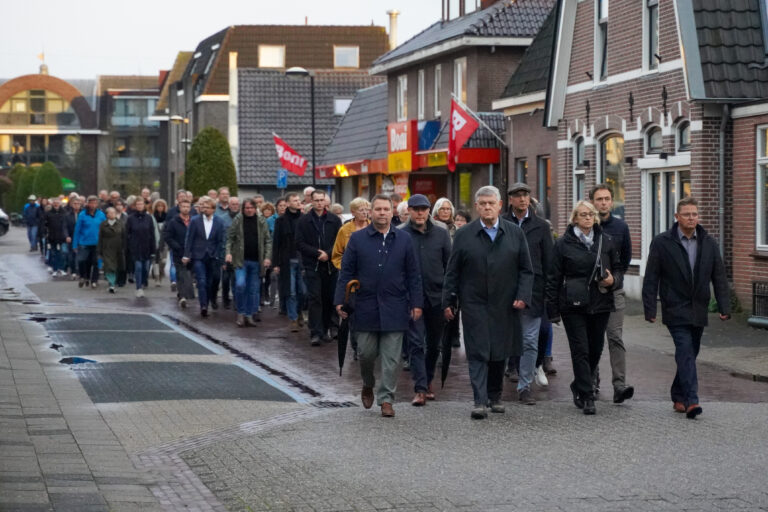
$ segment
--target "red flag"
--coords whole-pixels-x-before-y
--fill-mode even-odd
[[[450,122],[447,161],[448,168],[451,172],[455,171],[459,151],[479,126],[479,123],[471,116],[454,100],[452,100]]]
[[[307,165],[307,160],[300,155],[279,137],[273,133],[274,140],[277,154],[283,168],[299,176],[304,176]]]

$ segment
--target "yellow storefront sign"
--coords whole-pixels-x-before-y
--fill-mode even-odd
[[[447,152],[436,152],[428,154],[427,159],[429,167],[439,167],[447,165]]]
[[[400,151],[402,152],[390,153],[388,155],[388,172],[391,173],[406,172],[412,170],[412,151]]]

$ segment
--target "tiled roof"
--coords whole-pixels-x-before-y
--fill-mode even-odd
[[[524,95],[546,90],[548,82],[555,30],[556,10],[553,8],[532,43],[526,50],[519,65],[511,77],[501,97],[506,98]]]
[[[508,0],[502,0],[492,6],[446,22],[438,21],[402,44],[374,61],[374,65],[382,64],[449,40],[463,36],[478,37],[534,37],[554,5],[556,0],[519,0],[512,2]]]
[[[156,113],[164,114],[169,105],[169,92],[171,85],[180,80],[183,73],[187,65],[193,54],[193,52],[185,52],[183,51],[178,53],[175,60],[172,68],[167,75],[160,93],[156,108]]]
[[[693,0],[693,8],[705,91],[708,98],[753,99],[768,97],[768,69],[763,39],[764,34],[761,19],[759,0]]]
[[[499,147],[500,143],[486,127],[480,125],[463,147],[468,148],[492,148]],[[477,116],[493,130],[497,135],[503,139],[505,138],[506,123],[504,114],[500,112],[477,112]],[[434,147],[436,149],[445,149],[448,147],[449,135],[449,128],[444,124],[441,132]]]
[[[103,94],[109,90],[159,90],[159,79],[158,75],[102,75],[98,77],[99,94]]]
[[[357,91],[354,98],[345,115],[337,127],[332,140],[328,146],[323,157],[320,161],[322,165],[333,165],[339,163],[347,163],[367,159],[378,159],[387,157],[388,86],[385,82],[368,88]]]
[[[310,88],[308,79],[286,77],[282,71],[254,69],[239,69],[238,77],[239,93],[239,163],[240,183],[246,184],[274,186],[279,165],[272,136],[274,131],[293,148],[311,163],[311,127]],[[342,116],[334,115],[334,98],[352,98],[359,89],[365,88],[382,82],[383,78],[372,76],[361,70],[349,71],[319,71],[315,73],[315,106],[316,156],[318,163],[322,162],[325,149],[330,142]],[[292,175],[288,178],[292,184],[308,184],[312,182],[311,173],[307,172],[303,179]]]
[[[97,90],[98,82],[94,79],[60,79],[76,88],[82,95],[89,105],[92,110],[95,110],[97,106],[97,97],[98,95]],[[0,78],[0,86],[14,78]]]
[[[333,46],[359,46],[359,69],[367,69],[375,59],[388,50],[388,38],[385,28],[380,26],[264,25],[241,25],[229,27],[209,37],[198,45],[193,58],[184,76],[199,75],[201,82],[198,87],[199,94],[228,94],[228,53],[232,51],[238,52],[238,68],[258,68],[258,45],[282,45],[286,47],[285,62],[286,68],[300,66],[309,69],[334,69]],[[213,60],[207,74],[205,70],[213,53]],[[211,49],[218,44],[217,50]]]

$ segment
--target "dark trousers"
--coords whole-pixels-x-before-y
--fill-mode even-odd
[[[700,343],[703,332],[703,327],[697,327],[690,325],[682,326],[667,326],[675,345],[675,359],[677,366],[677,371],[671,389],[671,397],[673,402],[682,402],[686,407],[699,403],[696,361],[700,348]]]
[[[305,280],[309,302],[309,323],[310,333],[312,337],[325,337],[329,331],[332,325],[332,317],[334,313],[333,302],[333,298],[336,286],[337,274],[335,267],[330,269],[328,264],[321,264],[318,270],[311,270],[307,269],[305,273]]]
[[[572,313],[562,314],[562,318],[569,344],[574,375],[573,388],[584,398],[594,398],[594,391],[592,381],[593,374],[599,363],[604,345],[604,338],[610,312],[592,314],[582,313]]]
[[[426,392],[434,377],[436,364],[440,351],[440,344],[443,327],[445,322],[442,307],[425,307],[421,318],[415,323],[412,319],[409,323],[409,329],[406,334],[408,345],[410,364],[410,370],[415,392]]]
[[[186,265],[182,263],[181,258],[174,258],[173,262],[176,270],[177,296],[179,300],[183,298],[189,300],[194,298],[193,279],[190,270]]]
[[[203,259],[197,260],[193,260],[193,269],[197,283],[198,297],[201,309],[207,309],[209,302],[215,302],[216,290],[215,286],[218,285],[220,265],[218,259],[207,256]]]
[[[541,319],[541,323],[539,331],[538,348],[538,352],[536,365],[537,367],[542,365],[545,357],[551,356],[551,347],[553,335],[552,325],[547,318],[545,314]]]
[[[96,246],[80,246],[76,249],[78,250],[77,257],[80,278],[87,280],[85,281],[97,282],[99,274],[97,248]]]
[[[290,264],[280,265],[280,270],[277,281],[278,293],[279,311],[283,314],[287,314],[287,304],[290,293],[290,281],[291,283],[290,274]]]
[[[484,406],[492,402],[500,401],[503,387],[504,371],[506,360],[494,361],[485,361],[469,359],[468,365],[475,405],[480,405]]]
[[[230,268],[223,268],[221,271],[220,283],[221,285],[221,295],[223,303],[229,303],[231,299],[230,298],[230,293],[232,290],[232,296],[235,296],[234,290],[235,286],[235,273],[234,269],[228,266]]]

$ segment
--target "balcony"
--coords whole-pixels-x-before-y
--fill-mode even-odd
[[[143,167],[148,168],[160,168],[160,158],[156,157],[147,157],[143,158],[133,157],[114,157],[110,160],[113,167],[124,168],[139,168]]]
[[[137,127],[141,126],[148,127],[159,127],[159,121],[152,121],[145,117],[137,116],[111,116],[111,123],[113,127]]]
[[[74,113],[66,112],[61,113],[0,113],[0,125],[5,126],[45,126],[68,127],[75,128],[79,126],[78,119]]]

